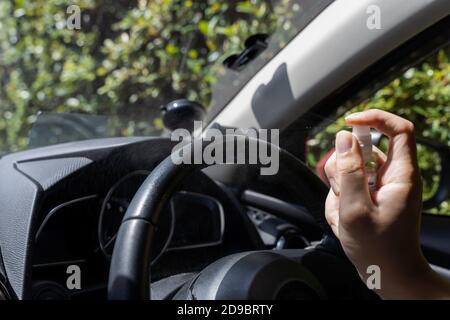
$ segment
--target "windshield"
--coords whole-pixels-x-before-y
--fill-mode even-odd
[[[160,108],[174,99],[186,98],[201,104],[211,114],[217,112],[230,101],[248,80],[331,1],[306,0],[300,1],[279,0],[223,1],[165,0],[111,1],[81,0],[77,1],[47,0],[17,1],[0,1],[0,106],[0,154],[50,144],[108,136],[160,135],[163,131]],[[267,47],[239,69],[231,69],[224,66],[224,60],[231,55],[242,53],[247,38],[257,34],[268,35]]]

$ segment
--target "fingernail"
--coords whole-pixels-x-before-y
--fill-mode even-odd
[[[352,148],[353,141],[352,134],[346,131],[342,131],[337,134],[336,139],[336,148],[339,155],[348,151]]]
[[[357,113],[353,113],[345,117],[345,120],[349,120],[355,118],[356,118],[362,113],[360,112],[355,112]]]

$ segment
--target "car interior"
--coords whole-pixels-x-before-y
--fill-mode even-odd
[[[41,117],[41,126],[36,125],[30,136],[30,145],[35,137],[36,147],[2,155],[0,161],[0,299],[66,300],[111,299],[191,300],[338,299],[379,300],[378,296],[367,288],[346,256],[324,217],[324,203],[330,186],[308,164],[309,141],[346,112],[409,69],[418,65],[441,50],[449,50],[450,33],[449,0],[413,1],[405,8],[398,1],[384,0],[377,1],[385,12],[381,31],[355,27],[366,21],[365,9],[371,1],[362,0],[349,7],[346,0],[312,1],[310,14],[299,22],[297,32],[284,47],[271,49],[271,37],[258,36],[247,42],[246,49],[227,60],[224,65],[234,72],[244,69],[248,58],[255,59],[252,72],[247,74],[224,106],[213,108],[203,115],[200,107],[186,102],[186,108],[193,108],[191,119],[205,115],[205,127],[224,131],[228,128],[280,128],[280,161],[278,174],[266,176],[259,174],[260,165],[246,164],[174,164],[171,157],[175,143],[168,134],[179,125],[178,103],[165,106],[166,132],[157,136],[100,137],[41,146],[38,135],[47,130],[45,121],[66,122],[75,121],[70,115]],[[450,146],[433,140],[419,139],[417,143],[432,149],[440,158],[439,184],[433,195],[423,203],[421,242],[425,257],[436,271],[450,279],[450,216],[433,214],[433,209],[450,198]],[[82,271],[81,288],[67,289],[68,267],[75,265]],[[381,146],[381,137],[373,137],[374,145]],[[263,56],[266,49],[274,51],[270,57]],[[233,139],[249,141],[244,134]]]

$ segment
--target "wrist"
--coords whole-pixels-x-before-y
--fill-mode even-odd
[[[395,263],[383,264],[380,265],[380,288],[373,291],[378,294],[382,299],[422,300],[435,299],[450,299],[450,282],[442,277],[433,270],[423,256],[418,257],[402,264]]]

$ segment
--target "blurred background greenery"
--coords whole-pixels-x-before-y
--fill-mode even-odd
[[[119,136],[160,134],[162,129],[159,108],[176,98],[187,98],[198,102],[210,109],[225,104],[250,77],[298,32],[296,19],[301,19],[302,1],[284,0],[231,0],[227,1],[207,0],[32,0],[0,0],[0,135],[0,153],[27,149],[30,129],[35,122],[38,112],[77,113],[109,116],[113,124],[110,134]],[[418,135],[450,145],[449,119],[450,115],[450,77],[449,50],[442,50],[418,67],[411,69],[361,104],[340,106],[340,113],[346,114],[370,108],[378,108],[390,111],[414,121]],[[259,63],[250,64],[247,72],[235,73],[225,69],[222,64],[225,58],[242,50],[246,39],[256,33],[272,34],[277,33]],[[308,143],[307,163],[313,167],[332,148],[335,133],[346,126],[342,116],[335,122],[316,134]],[[434,153],[419,146],[419,159],[424,179],[424,196],[429,197],[436,188],[440,168],[438,158]],[[67,26],[67,7],[74,4],[81,8],[81,30],[71,30]],[[433,212],[450,214],[449,201]]]
[[[273,33],[275,29],[284,29],[286,37],[277,37],[276,49],[283,47],[289,38],[296,33],[294,20],[302,9],[296,1],[286,0],[269,1],[261,0],[242,1],[147,0],[80,0],[76,1],[60,0],[14,0],[0,2],[0,107],[0,151],[15,151],[27,148],[29,131],[35,120],[38,111],[69,112],[108,115],[117,122],[111,135],[123,136],[157,134],[162,128],[159,113],[159,107],[177,98],[187,98],[198,102],[207,107],[224,103],[235,94],[236,88],[247,80],[245,73],[227,75],[222,63],[227,56],[242,51],[246,38],[257,33]],[[81,30],[67,29],[68,6],[76,4],[81,8]],[[265,59],[270,59],[277,50],[267,50]],[[224,77],[230,81],[225,83],[217,83],[217,77]],[[213,86],[222,86],[214,91],[218,94],[213,97]]]

